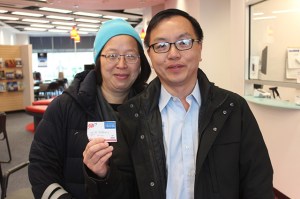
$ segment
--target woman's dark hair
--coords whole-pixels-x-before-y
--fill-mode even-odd
[[[138,93],[145,89],[144,88],[148,84],[146,83],[151,73],[151,68],[149,63],[144,53],[144,50],[140,44],[136,41],[138,46],[138,50],[140,57],[141,70],[140,73],[135,81],[132,86],[132,88]],[[97,83],[100,87],[102,83],[102,76],[100,66],[101,68],[100,56],[98,56],[97,61],[96,59],[95,69],[97,76]],[[101,54],[101,52],[100,51],[99,55]]]
[[[177,9],[168,9],[157,13],[157,14],[153,16],[153,17],[150,21],[147,29],[145,38],[144,39],[144,45],[148,48],[150,44],[149,45],[150,39],[150,35],[152,30],[164,19],[169,18],[175,16],[181,16],[187,19],[191,23],[198,38],[196,39],[199,39],[201,42],[203,39],[203,32],[201,27],[197,20],[193,17],[187,13],[181,10]]]

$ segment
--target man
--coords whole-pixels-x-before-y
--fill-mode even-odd
[[[202,70],[198,68],[201,57],[203,33],[199,23],[187,13],[176,9],[169,9],[160,12],[153,17],[148,26],[144,43],[158,78],[154,79],[143,93],[137,97],[130,100],[123,106],[119,108],[122,130],[129,144],[139,190],[140,198],[197,199],[223,198],[228,199],[248,198],[255,199],[274,199],[272,183],[273,171],[268,152],[256,120],[244,99],[235,93],[219,88],[209,81]]]
[[[95,165],[104,165],[111,171],[105,176],[88,176],[87,179],[94,182],[87,185],[87,190],[91,198],[110,198],[173,199],[274,199],[272,182],[273,172],[267,149],[257,123],[245,100],[240,96],[232,92],[219,88],[209,81],[202,70],[198,68],[201,57],[203,33],[199,23],[187,13],[176,9],[169,9],[160,12],[153,17],[149,24],[144,42],[149,56],[158,77],[151,82],[143,93],[129,100],[118,108],[121,124],[122,134],[127,142],[132,161],[136,183],[124,183],[124,179],[130,175],[130,166],[127,167],[128,172],[118,176],[118,180],[108,180],[117,174],[116,170],[110,168],[111,162],[105,158],[115,151],[109,149],[109,145],[105,148],[91,150],[92,146],[87,151],[90,157],[95,157],[94,161],[85,161],[86,165],[96,174]],[[111,194],[100,194],[104,191]],[[127,193],[129,189],[135,193]]]

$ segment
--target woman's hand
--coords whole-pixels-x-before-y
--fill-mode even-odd
[[[112,156],[113,147],[108,144],[103,138],[95,138],[88,143],[83,153],[83,161],[86,166],[98,176],[102,178],[106,177],[107,173],[108,175],[109,167],[108,162],[110,157]]]

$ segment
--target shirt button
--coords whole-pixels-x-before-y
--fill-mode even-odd
[[[132,104],[130,104],[130,108],[133,108],[135,106]]]
[[[150,182],[150,186],[152,187],[156,184],[154,182]]]
[[[217,127],[215,127],[212,129],[215,133],[217,131]]]
[[[226,109],[225,111],[224,109],[223,114],[226,115],[227,113]]]
[[[136,113],[134,115],[136,118],[140,116],[138,115],[140,114]]]
[[[189,147],[189,146],[185,146],[185,147],[188,151]]]
[[[141,139],[143,140],[144,139],[144,135],[141,135],[140,138]]]
[[[233,107],[234,105],[233,101],[232,103],[231,101],[230,106]]]

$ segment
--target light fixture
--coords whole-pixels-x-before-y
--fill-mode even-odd
[[[32,24],[29,26],[33,27],[46,28],[53,28],[54,26],[53,25],[43,24]]]
[[[22,21],[27,22],[41,23],[48,23],[50,22],[46,20],[34,19],[29,19],[26,18],[22,19]]]
[[[0,19],[5,20],[19,20],[19,18],[13,17],[0,16]]]
[[[78,31],[77,30],[78,34],[83,35],[90,34],[88,32],[82,31]]]
[[[94,20],[86,19],[79,18],[74,21],[82,22],[95,23],[99,23],[102,21],[98,20]]]
[[[104,16],[103,17],[103,18],[110,19],[114,19],[118,18],[119,19],[128,20],[128,18],[124,17],[114,16],[106,15]]]
[[[75,18],[69,17],[58,16],[52,15],[48,15],[50,16],[46,16],[46,18],[56,19],[67,20],[72,20]]]
[[[79,24],[76,26],[81,27],[94,28],[99,28],[99,25],[97,24]]]
[[[76,43],[80,42],[80,35],[78,33],[74,39],[75,44]]]
[[[84,16],[95,17],[100,17],[103,15],[95,13],[80,12],[75,12],[72,14]]]
[[[45,31],[48,29],[42,28],[37,28],[29,27],[25,27],[24,30],[33,31]]]
[[[48,32],[53,32],[66,33],[69,31],[67,30],[53,29],[48,29]]]
[[[22,12],[16,11],[17,12],[13,12],[10,14],[18,15],[27,16],[36,17],[40,17],[45,16],[43,14],[39,14],[26,12]]]
[[[144,39],[146,34],[144,30],[145,29],[142,29],[140,35],[140,37],[143,41]]]
[[[87,28],[79,28],[80,31],[95,32],[99,31],[97,30],[99,29]]]
[[[63,22],[55,21],[53,22],[52,23],[52,24],[59,25],[71,26],[75,26],[77,24],[74,22]]]
[[[68,10],[60,9],[45,7],[41,7],[40,9],[39,7],[39,10],[46,11],[54,12],[68,14],[66,13],[70,13],[73,11]]]
[[[70,34],[71,39],[74,39],[78,34],[77,30],[75,26],[73,26],[71,31]]]

